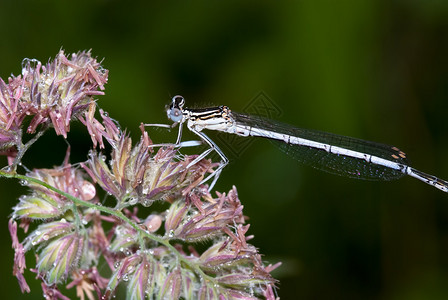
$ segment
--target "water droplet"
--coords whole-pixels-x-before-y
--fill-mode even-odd
[[[128,274],[124,274],[122,278],[122,280],[126,282],[129,281],[129,275]]]
[[[28,73],[31,69],[35,69],[38,65],[42,65],[40,61],[36,59],[24,58],[22,61],[22,75],[24,76],[28,75]]]
[[[175,234],[174,230],[170,230],[169,234],[168,235],[169,238],[173,238]]]
[[[23,186],[27,186],[29,184],[27,180],[26,180],[23,179],[18,182]]]
[[[99,74],[103,75],[107,72],[106,69],[101,66],[99,66],[96,70]]]
[[[129,204],[132,205],[136,205],[138,201],[138,197],[131,197],[129,200]]]

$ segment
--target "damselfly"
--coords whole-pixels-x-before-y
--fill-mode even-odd
[[[241,136],[255,136],[269,139],[277,143],[282,150],[296,159],[315,168],[335,174],[361,179],[374,180],[393,180],[408,175],[418,179],[443,191],[448,193],[448,182],[410,167],[405,153],[395,147],[354,138],[323,132],[298,128],[261,117],[237,113],[230,110],[227,106],[223,106],[195,109],[184,108],[185,99],[178,95],[173,97],[170,105],[167,110],[168,118],[180,126],[176,144],[180,145],[182,136],[182,126],[185,122],[188,129],[200,137],[210,148],[205,151],[186,167],[193,165],[214,151],[221,157],[222,163],[202,182],[205,182],[214,177],[209,189],[214,186],[223,168],[228,164],[229,160],[221,150],[202,130],[204,129],[220,131]]]

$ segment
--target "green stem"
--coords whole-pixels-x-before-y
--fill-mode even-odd
[[[15,173],[16,169],[17,169],[17,165],[19,165],[25,153],[31,146],[33,144],[43,135],[48,128],[48,126],[44,126],[41,130],[36,133],[26,144],[22,144],[22,142],[19,143],[21,144],[17,146],[18,150],[17,156],[15,158],[13,163],[10,167],[10,171]]]
[[[167,240],[142,229],[130,219],[123,214],[122,212],[111,208],[98,205],[77,198],[50,185],[45,182],[38,179],[18,174],[13,174],[0,170],[0,176],[8,178],[14,178],[31,182],[38,184],[65,197],[73,202],[75,206],[77,205],[86,207],[94,209],[114,216],[120,219],[128,224],[138,232],[140,236],[145,236],[150,239],[163,245],[169,249],[176,255],[178,260],[188,266],[205,279],[213,282],[215,280],[206,274],[195,264],[188,260],[176,250],[176,248],[169,243],[169,240]],[[76,214],[76,210],[74,213]]]

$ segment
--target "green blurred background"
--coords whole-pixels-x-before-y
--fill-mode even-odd
[[[20,74],[22,58],[36,58],[44,62],[54,57],[62,46],[68,53],[91,48],[93,55],[104,59],[104,67],[110,70],[105,96],[99,98],[99,104],[137,139],[139,122],[167,123],[164,107],[173,95],[182,94],[190,106],[225,104],[240,112],[262,91],[282,112],[276,119],[301,127],[317,129],[394,145],[404,150],[418,169],[448,179],[448,123],[448,1],[436,0],[272,1],[212,1],[204,2],[158,1],[20,1],[1,0],[0,5],[0,75],[4,80],[11,74]],[[216,187],[220,191],[227,191],[236,184],[251,225],[249,233],[256,236],[252,241],[260,250],[267,262],[283,261],[283,265],[273,273],[280,280],[278,294],[284,299],[448,299],[448,195],[412,178],[391,182],[359,181],[327,174],[299,164],[265,141],[255,141],[224,170]],[[41,299],[41,291],[29,272],[28,280],[33,289],[31,295],[21,295],[15,278],[11,275],[13,253],[7,228],[7,219],[16,200],[25,190],[15,182],[2,179],[0,183],[1,197],[2,270],[0,279],[4,299]],[[25,160],[28,167],[48,167],[62,163],[66,145],[62,139],[50,134],[36,144],[31,154],[38,158]],[[85,160],[90,141],[83,126],[76,125],[69,135],[73,150],[72,162]],[[155,129],[151,135],[155,142],[174,141],[174,135]],[[219,143],[219,136],[209,133]]]

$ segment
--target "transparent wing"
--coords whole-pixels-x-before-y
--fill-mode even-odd
[[[284,152],[300,162],[330,173],[354,178],[370,180],[392,180],[400,178],[405,175],[401,171],[372,163],[362,159],[330,153],[324,150],[305,146],[296,145],[270,139],[275,144]],[[298,128],[258,116],[252,116],[231,112],[236,122],[257,128],[276,132],[306,139],[363,153],[375,156],[407,166],[409,165],[405,154],[397,148],[392,146],[339,135],[312,130]]]

